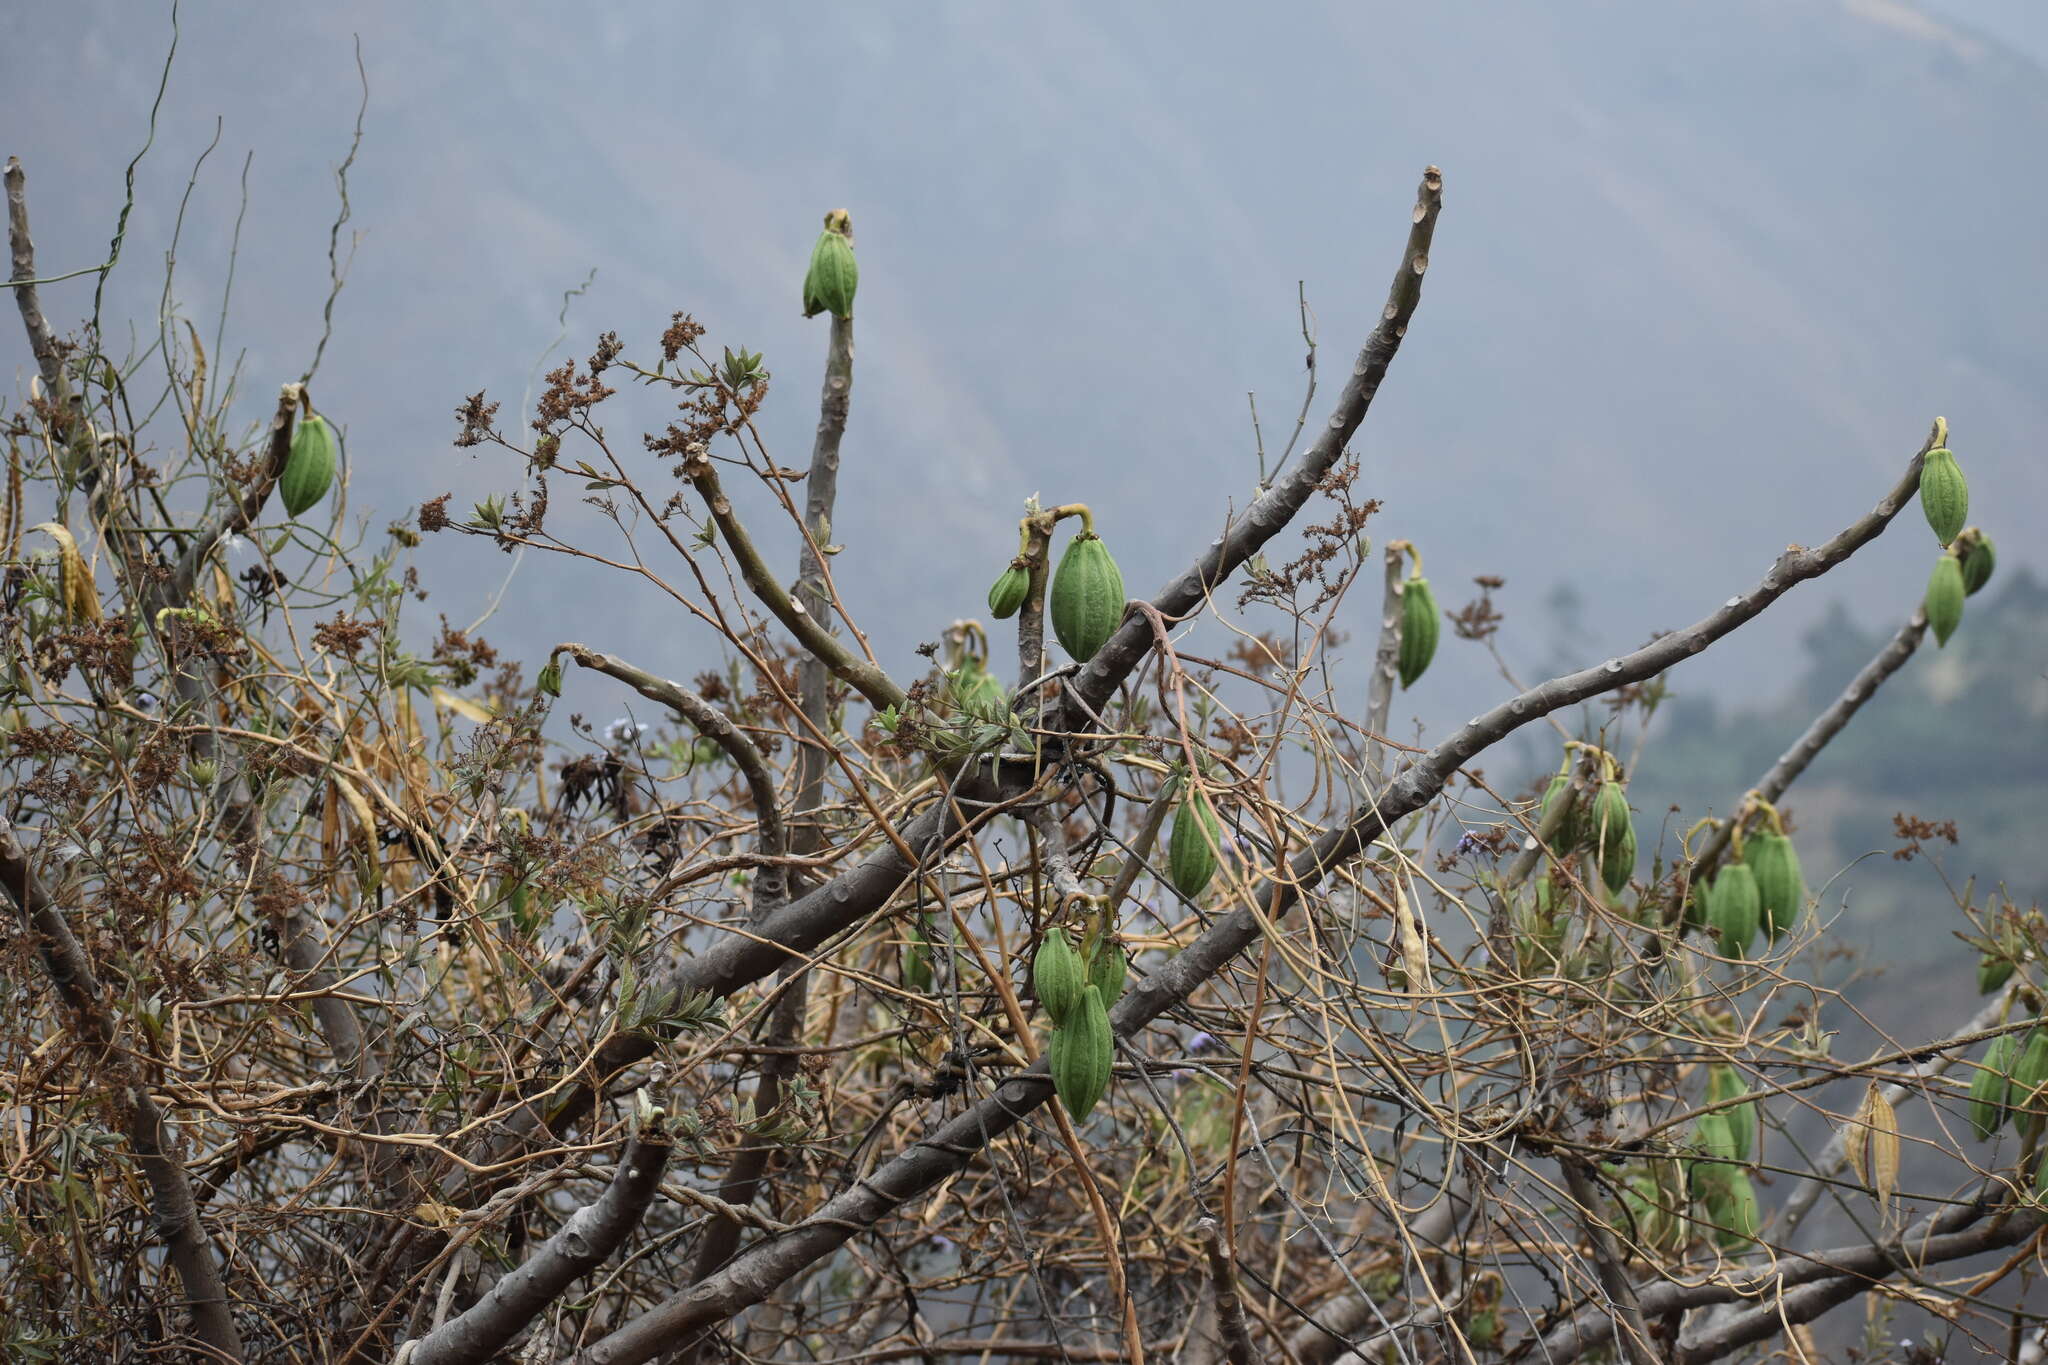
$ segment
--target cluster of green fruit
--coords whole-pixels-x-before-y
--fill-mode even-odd
[[[1071,539],[1054,573],[1047,599],[1047,611],[1056,639],[1074,660],[1086,663],[1117,629],[1123,618],[1126,601],[1120,570],[1099,536],[1092,530],[1092,516],[1082,510],[1083,529]],[[1012,617],[1023,607],[1029,591],[1031,562],[1021,554],[1013,560],[988,591],[988,606],[996,620]]]
[[[1128,966],[1121,946],[1106,932],[1096,937],[1085,956],[1074,948],[1063,928],[1048,927],[1033,961],[1033,980],[1037,996],[1054,1026],[1047,1052],[1050,1071],[1061,1103],[1076,1122],[1085,1119],[1108,1088],[1114,1053],[1114,1038],[1107,1012],[1123,992]]]
[[[1991,1041],[1969,1091],[1969,1121],[1979,1140],[1990,1140],[2010,1121],[2030,1147],[2038,1142],[2048,1117],[2048,1021],[2038,1018],[2025,1034],[2006,1033]],[[2037,1175],[2037,1190],[2048,1196],[2048,1161]]]
[[[1739,827],[1732,838],[1730,855],[1710,883],[1695,880],[1687,905],[1686,926],[1714,933],[1723,957],[1746,958],[1761,930],[1774,942],[1793,927],[1806,902],[1806,888],[1798,855],[1775,809],[1759,801],[1757,808],[1768,821],[1763,829],[1745,838]]]
[[[1759,1225],[1759,1206],[1749,1170],[1754,1155],[1758,1113],[1755,1101],[1741,1098],[1750,1092],[1733,1066],[1717,1064],[1709,1066],[1706,1103],[1727,1105],[1697,1119],[1691,1147],[1695,1157],[1654,1159],[1623,1186],[1623,1201],[1642,1244],[1664,1251],[1677,1251],[1690,1241],[1695,1230],[1691,1209],[1696,1206],[1722,1249],[1739,1249],[1754,1241]]]
[[[1549,784],[1539,811],[1542,822],[1551,825],[1553,813],[1564,807],[1556,817],[1549,846],[1559,860],[1583,849],[1592,853],[1603,883],[1611,894],[1618,894],[1627,887],[1637,861],[1637,842],[1625,787],[1611,758],[1601,753],[1601,779],[1591,794],[1574,790],[1569,755]]]
[[[1961,622],[1966,597],[1979,591],[1989,581],[1995,567],[1995,546],[1979,528],[1966,526],[1969,507],[1968,484],[1951,450],[1939,446],[1925,455],[1919,482],[1919,499],[1927,520],[1943,550],[1931,574],[1924,599],[1925,614],[1939,646],[1944,646]]]

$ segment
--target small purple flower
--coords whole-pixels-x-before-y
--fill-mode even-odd
[[[1468,831],[1461,836],[1456,847],[1455,856],[1463,857],[1471,853],[1480,846],[1478,838],[1472,832]]]
[[[1213,1035],[1205,1031],[1198,1031],[1188,1039],[1188,1050],[1192,1053],[1198,1053],[1206,1050],[1216,1044],[1216,1040]]]

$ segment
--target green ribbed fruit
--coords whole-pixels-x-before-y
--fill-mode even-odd
[[[918,992],[928,991],[934,978],[934,954],[927,926],[927,917],[921,915],[913,923],[908,941],[903,949],[902,966],[904,985],[910,990]]]
[[[1757,1123],[1756,1103],[1752,1100],[1716,1112],[1725,1121],[1731,1141],[1733,1158],[1746,1163],[1751,1157]],[[1716,1103],[1748,1094],[1748,1088],[1733,1066],[1717,1064],[1709,1068],[1706,1100],[1710,1103]]]
[[[1754,1242],[1760,1223],[1760,1212],[1753,1185],[1746,1172],[1728,1170],[1725,1181],[1716,1182],[1705,1203],[1709,1218],[1716,1226],[1716,1243],[1725,1250],[1739,1249]]]
[[[1724,1162],[1739,1160],[1734,1135],[1725,1113],[1717,1111],[1700,1117],[1696,1122],[1695,1134],[1698,1147],[1704,1154]],[[1701,1169],[1711,1178],[1714,1169],[1709,1166]]]
[[[1176,812],[1168,850],[1168,874],[1174,888],[1191,901],[1201,893],[1216,872],[1221,833],[1219,823],[1205,795],[1191,786]]]
[[[1056,1026],[1065,1025],[1079,1003],[1086,979],[1082,963],[1062,929],[1053,928],[1046,931],[1033,963],[1033,979],[1038,999]]]
[[[2001,989],[2012,976],[2015,966],[2010,958],[1995,954],[1986,954],[1981,957],[1977,979],[1977,983],[1980,994],[1989,995]]]
[[[1098,944],[1087,965],[1087,981],[1099,990],[1105,1007],[1113,1006],[1120,997],[1126,984],[1128,969],[1126,956],[1120,944],[1113,939],[1106,939]]]
[[[1594,846],[1602,880],[1610,893],[1618,894],[1626,888],[1634,872],[1637,856],[1637,845],[1629,805],[1624,788],[1617,782],[1604,782],[1595,796],[1589,822],[1589,841]]]
[[[1754,874],[1746,864],[1737,863],[1723,868],[1716,877],[1709,893],[1709,924],[1718,937],[1722,955],[1731,958],[1742,958],[1746,956],[1761,926],[1761,904]]]
[[[2012,1083],[2007,1095],[2007,1104],[2020,1131],[2025,1135],[2039,1128],[2048,1105],[2048,1029],[2040,1026],[2038,1024],[2030,1033],[2026,1044],[2012,1070]]]
[[[1028,566],[1014,559],[1011,564],[992,586],[987,599],[992,616],[996,619],[1009,619],[1020,610],[1028,594],[1029,584]]]
[[[1938,645],[1943,646],[1958,627],[1964,613],[1964,600],[1967,594],[1962,567],[1953,555],[1945,554],[1938,559],[1930,577],[1923,604],[1927,620],[1937,639]]]
[[[1048,597],[1048,613],[1058,642],[1074,660],[1086,663],[1114,633],[1122,619],[1125,607],[1124,585],[1118,567],[1100,538],[1091,532],[1082,532],[1071,539],[1054,574]]]
[[[1060,1030],[1070,1037],[1049,1061],[1058,1097],[1076,1122],[1085,1119],[1108,1088],[1114,1053],[1114,1038],[1099,988],[1087,985],[1073,1015]]]
[[[2019,1041],[2016,1035],[2006,1034],[1993,1039],[1986,1051],[1981,1066],[1974,1076],[1969,1093],[1969,1119],[1975,1135],[1981,1140],[1988,1140],[1996,1134],[2007,1118],[2011,1073],[2019,1053]]]
[[[1695,867],[1690,875],[1687,896],[1683,910],[1683,925],[1687,931],[1706,931],[1711,925],[1710,903],[1710,884]]]
[[[1959,537],[1957,542],[1966,595],[1973,595],[1987,584],[1995,570],[1995,548],[1991,539],[1980,530],[1971,527]]]
[[[1763,928],[1774,941],[1792,927],[1804,906],[1806,891],[1796,850],[1788,837],[1773,832],[1752,836],[1745,850],[1745,864],[1750,867],[1757,885]]]
[[[1438,644],[1441,622],[1441,613],[1427,580],[1419,576],[1408,579],[1402,591],[1402,628],[1397,661],[1400,680],[1404,690],[1420,678],[1432,660]]]
[[[331,486],[336,467],[338,442],[331,426],[319,414],[307,414],[298,422],[278,484],[278,489],[287,514],[294,519],[319,502]]]
[[[1561,816],[1550,840],[1550,848],[1561,856],[1577,850],[1584,844],[1586,837],[1586,815],[1583,798],[1574,798],[1570,773],[1559,773],[1553,777],[1545,793],[1539,812],[1539,825],[1548,821],[1553,810],[1561,804],[1570,802]]]
[[[858,282],[858,269],[851,240],[849,216],[845,210],[834,210],[825,215],[824,228],[815,244],[803,285],[803,315],[808,318],[820,312],[829,312],[840,318],[850,318]]]
[[[1930,451],[1924,460],[1919,483],[1919,496],[1927,521],[1942,546],[1947,547],[1964,528],[1968,515],[1969,497],[1966,479],[1951,451],[1944,447]]]

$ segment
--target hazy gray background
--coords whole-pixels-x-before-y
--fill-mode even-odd
[[[1245,392],[1256,389],[1269,440],[1285,433],[1301,395],[1295,281],[1307,282],[1332,391],[1383,300],[1421,167],[1443,166],[1446,202],[1420,317],[1359,439],[1378,538],[1416,539],[1447,606],[1466,601],[1472,574],[1506,574],[1504,648],[1524,671],[1595,661],[1690,620],[1757,577],[1787,542],[1814,543],[1869,507],[1941,412],[2001,551],[2000,576],[1948,651],[1915,659],[1889,703],[1916,726],[1908,743],[1873,716],[1865,767],[1831,755],[1801,789],[1815,883],[1884,840],[1893,808],[1987,819],[1953,863],[2038,895],[2045,865],[2037,837],[1997,844],[2048,779],[2048,647],[2038,532],[2048,508],[2048,180],[2048,8],[2032,0],[1667,4],[1558,0],[1544,5],[494,6],[192,3],[108,314],[153,332],[166,238],[193,161],[225,121],[188,210],[176,294],[205,325],[219,301],[243,155],[254,154],[231,324],[257,419],[317,339],[333,181],[358,101],[350,35],[360,33],[372,96],[351,190],[359,244],[316,396],[348,428],[355,507],[378,525],[451,488],[460,506],[515,479],[505,461],[451,448],[454,404],[484,386],[512,412],[555,333],[564,290],[597,273],[569,313],[570,354],[614,328],[644,357],[676,308],[765,355],[779,382],[765,426],[783,464],[807,458],[825,326],[798,316],[800,274],[824,209],[849,207],[860,243],[859,363],[839,511],[837,577],[890,667],[913,673],[912,645],[981,606],[1026,494],[1092,503],[1136,593],[1174,574],[1254,480]],[[4,147],[26,162],[45,273],[101,260],[169,37],[167,10],[132,0],[10,5],[0,20]],[[1671,680],[1688,702],[1668,751],[1699,763],[1641,779],[1725,807],[1918,599],[1934,549],[1913,513],[1898,530]],[[529,555],[489,633],[531,660],[558,639],[583,638],[681,678],[713,662],[710,641],[651,599]],[[1966,969],[1932,875],[1879,860],[1843,883],[1917,926],[1909,957]],[[1502,695],[1484,655],[1449,638],[1426,684],[1398,706],[1440,731]],[[467,623],[511,564],[479,543],[441,536],[421,551],[434,610]],[[662,410],[643,395],[608,419],[625,450]],[[617,689],[576,678],[570,701],[601,720],[624,708]],[[85,281],[44,291],[59,324],[90,306]],[[26,382],[17,330],[0,325],[0,368]],[[1974,754],[2008,774],[1988,800]]]

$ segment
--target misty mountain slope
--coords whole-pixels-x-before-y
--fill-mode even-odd
[[[1699,10],[1581,2],[1494,10],[1482,26],[1445,9],[1329,5],[1249,18],[1237,7],[908,11],[843,6],[773,23],[753,14],[505,7],[485,26],[454,12],[385,3],[331,16],[194,3],[112,304],[150,325],[171,213],[217,112],[227,129],[188,214],[179,293],[207,318],[223,277],[242,149],[257,151],[236,287],[251,392],[297,371],[317,335],[332,184],[355,100],[349,33],[360,28],[372,89],[367,138],[351,180],[358,245],[318,395],[349,427],[355,502],[376,523],[450,487],[463,504],[512,480],[507,464],[449,448],[453,403],[481,386],[516,407],[570,287],[598,271],[569,314],[569,354],[614,326],[642,352],[677,307],[766,355],[778,379],[765,427],[784,464],[807,452],[824,329],[797,316],[797,281],[821,211],[851,207],[863,266],[857,374],[835,572],[887,662],[908,671],[910,646],[979,606],[1026,494],[1092,502],[1136,592],[1175,573],[1255,480],[1245,391],[1256,390],[1269,443],[1283,443],[1304,378],[1293,300],[1301,279],[1317,316],[1326,400],[1379,307],[1421,165],[1445,167],[1447,204],[1419,320],[1356,446],[1384,511],[1373,533],[1421,542],[1448,602],[1471,573],[1506,572],[1513,606],[1567,581],[1585,596],[1590,658],[1632,646],[1751,582],[1785,542],[1818,540],[1862,509],[1943,411],[1987,512],[2048,506],[2039,441],[2048,189],[2024,168],[2048,134],[2048,80],[1992,42],[1884,20],[1871,5],[1737,3]],[[31,165],[39,234],[53,266],[97,260],[154,84],[163,26],[108,2],[6,19],[16,148]],[[1918,597],[1927,545],[1900,534],[1694,665],[1688,686],[1731,686],[1782,656],[1831,600],[1875,619]],[[535,654],[565,633],[640,639],[666,609],[601,577],[528,557],[493,628],[501,644]],[[443,537],[422,552],[434,607],[466,619],[498,584],[498,559]],[[1402,705],[1440,725],[1499,698],[1490,668],[1461,657]],[[611,417],[624,449],[663,414],[642,396]],[[656,666],[683,675],[704,663],[682,634]],[[90,293],[77,282],[47,292],[60,317]],[[293,83],[263,77],[278,52],[293,54]],[[2006,534],[2009,563],[2028,560],[2026,537]]]

